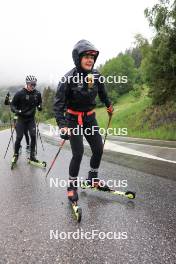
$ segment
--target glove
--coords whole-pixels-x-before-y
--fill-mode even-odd
[[[22,110],[15,110],[15,114],[20,115],[22,112]]]
[[[5,98],[4,104],[6,105],[10,105],[11,102],[10,97],[10,93],[8,92]]]
[[[37,105],[39,106],[37,107],[38,111],[42,111],[42,106],[41,105]]]
[[[114,109],[112,105],[111,104],[108,108],[107,106],[107,111],[109,116],[112,116],[113,114]]]
[[[69,140],[70,138],[70,129],[69,131],[68,127],[64,127],[60,129],[60,137],[65,140]]]

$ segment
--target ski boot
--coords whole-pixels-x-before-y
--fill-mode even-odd
[[[28,163],[32,165],[36,166],[40,168],[46,168],[46,164],[47,165],[45,161],[41,161],[37,160],[34,154],[32,153],[30,156],[30,158],[28,158]]]
[[[38,160],[37,160],[35,155],[33,154],[30,155],[30,160],[37,163],[40,161]]]
[[[68,199],[69,199],[71,203],[77,203],[77,202],[79,198],[78,199],[77,187],[76,185],[77,181],[71,181],[70,180],[69,185],[67,188],[67,193]]]
[[[16,165],[18,158],[19,155],[18,154],[14,154],[11,162],[11,169],[12,171],[15,165]]]
[[[88,188],[92,188],[96,189],[95,188],[102,191],[110,191],[110,188],[105,184],[98,178],[98,172],[94,172],[90,171],[89,170],[88,177],[85,182],[84,180],[81,184],[81,188],[85,189]]]

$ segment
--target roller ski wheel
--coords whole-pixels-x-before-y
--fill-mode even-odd
[[[82,218],[82,208],[79,206],[78,205],[76,201],[75,203],[71,203],[72,208],[75,216],[78,223],[80,223]]]
[[[47,163],[44,161],[42,161],[43,167],[46,168],[47,167]]]
[[[18,158],[18,156],[16,155],[14,155],[11,162],[11,170],[13,170],[16,165]]]
[[[67,189],[67,195],[68,199],[71,204],[73,211],[74,214],[76,218],[77,222],[80,222],[82,217],[82,210],[78,205],[78,201],[79,197],[78,199],[77,187],[74,186],[73,183],[70,183],[70,185]]]
[[[128,199],[135,199],[136,195],[136,193],[131,191],[128,191],[124,194],[126,195]]]
[[[47,165],[48,164],[44,161],[40,161],[35,159],[35,160],[28,158],[28,163],[32,165],[40,168],[44,168],[45,169]]]

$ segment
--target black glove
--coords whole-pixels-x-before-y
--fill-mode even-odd
[[[67,132],[61,129],[60,131],[60,135],[61,139],[68,140],[70,139],[70,135],[69,134],[67,130]]]
[[[11,104],[10,103],[10,93],[8,92],[5,98],[4,104],[7,105]]]
[[[14,110],[15,114],[20,115],[22,112],[22,110],[15,110],[15,112]]]
[[[42,106],[40,105],[37,106],[38,111],[42,111]]]

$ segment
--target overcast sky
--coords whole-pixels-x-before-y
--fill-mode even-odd
[[[23,84],[26,74],[35,74],[40,82],[44,81],[48,83],[53,79],[54,82],[73,67],[72,54],[72,48],[77,41],[84,38],[90,41],[101,51],[97,61],[97,65],[116,55],[127,48],[131,47],[136,33],[140,33],[149,39],[153,36],[152,28],[149,28],[148,23],[144,16],[144,8],[153,6],[158,0],[107,0],[109,1],[91,0],[87,1],[81,0],[66,0],[62,1],[56,0],[1,0],[0,5],[0,85],[5,84],[15,84],[19,83]]]

